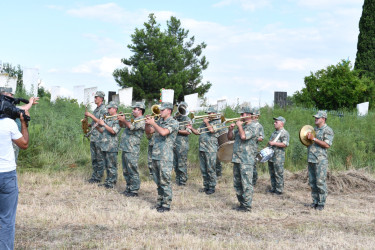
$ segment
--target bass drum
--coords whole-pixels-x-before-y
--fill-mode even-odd
[[[228,132],[224,130],[221,130],[221,133],[218,138],[218,145],[219,147],[225,143],[229,141],[228,138]]]
[[[271,159],[274,153],[273,149],[269,147],[267,147],[263,149],[257,154],[256,159],[258,161],[263,163],[269,161],[267,160]]]
[[[233,149],[234,141],[227,141],[219,146],[217,154],[218,156],[218,158],[221,162],[228,163],[232,161]]]

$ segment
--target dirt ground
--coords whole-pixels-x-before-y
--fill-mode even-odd
[[[198,175],[192,177],[184,188],[173,185],[173,200],[170,212],[160,214],[154,208],[156,201],[156,186],[151,180],[142,181],[139,197],[126,197],[121,194],[125,186],[121,174],[116,189],[110,190],[85,182],[87,175],[78,171],[69,171],[51,174],[35,173],[19,173],[19,187],[20,191],[16,225],[16,249],[170,249],[260,249],[300,249],[304,248],[315,249],[375,249],[375,178],[364,170],[329,173],[328,178],[329,192],[326,207],[323,211],[316,211],[307,207],[311,202],[310,190],[307,180],[307,172],[285,173],[285,193],[281,196],[268,194],[269,178],[266,174],[261,176],[254,191],[252,213],[244,213],[233,210],[237,205],[233,184],[231,170],[227,168],[219,182],[216,193],[210,196],[198,192],[202,182]]]

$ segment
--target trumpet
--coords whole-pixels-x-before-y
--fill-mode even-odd
[[[117,118],[119,116],[123,116],[127,117],[128,115],[129,119],[132,114],[133,113],[131,113],[118,113],[120,114],[113,115],[109,116],[111,115],[104,115],[103,117],[104,119]]]
[[[155,106],[154,104],[151,108],[152,113],[151,117],[154,117],[155,118],[160,116],[160,105],[155,104]],[[131,119],[131,123],[134,124],[145,120],[147,119],[146,117],[138,120]]]

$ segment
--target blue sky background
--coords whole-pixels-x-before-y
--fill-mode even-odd
[[[303,78],[311,73],[347,58],[354,64],[357,47],[358,25],[362,10],[363,0],[286,0],[282,1],[270,0],[239,0],[173,1],[169,0],[157,1],[140,0],[136,1],[19,1],[0,1],[1,16],[0,61],[28,68],[38,67],[40,76],[45,87],[62,86],[65,95],[73,95],[73,86],[97,87],[107,92],[119,89],[112,76],[113,70],[122,66],[120,60],[131,55],[127,47],[130,42],[130,36],[136,28],[142,28],[150,13],[155,13],[158,22],[164,25],[171,15],[181,20],[182,27],[190,31],[190,36],[194,35],[197,43],[204,41],[208,45],[204,52],[209,62],[209,68],[203,73],[204,81],[210,81],[213,85],[207,95],[209,103],[215,103],[219,99],[227,99],[229,103],[249,102],[254,106],[267,104],[272,105],[274,91],[286,91],[290,95],[304,87]]]

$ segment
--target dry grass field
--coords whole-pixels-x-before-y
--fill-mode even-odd
[[[253,195],[253,211],[249,213],[238,212],[233,209],[237,204],[233,187],[231,170],[229,164],[225,169],[215,194],[208,196],[197,191],[201,186],[201,180],[198,172],[193,172],[186,188],[173,185],[173,194],[172,211],[160,214],[154,208],[156,201],[156,185],[148,180],[142,182],[139,197],[126,197],[121,194],[126,184],[120,174],[116,190],[109,190],[84,182],[89,176],[81,171],[65,171],[51,174],[26,172],[19,174],[19,187],[20,191],[16,225],[16,249],[177,249],[337,249],[375,249],[375,178],[364,171],[351,171],[329,174],[329,186],[330,190],[325,211],[316,211],[304,206],[311,202],[310,191],[307,182],[307,172],[286,173],[285,192],[281,197],[266,192],[269,187],[269,178],[266,174],[261,176]]]

